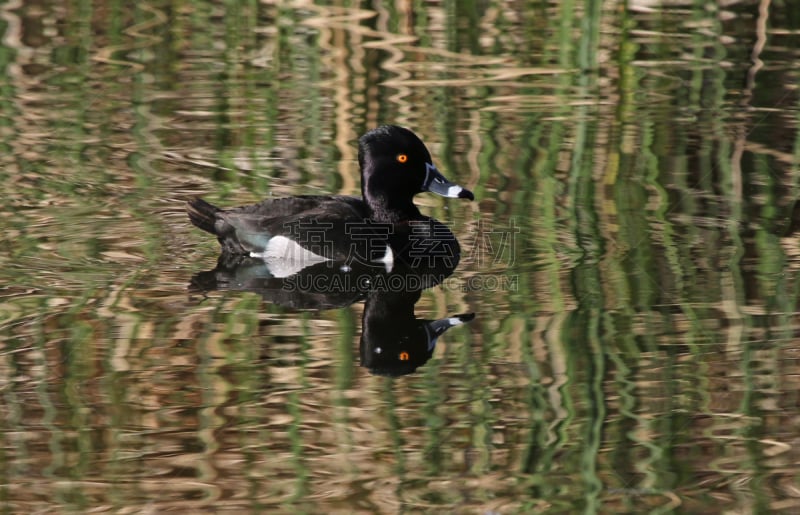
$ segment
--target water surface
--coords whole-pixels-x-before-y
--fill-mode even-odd
[[[355,8],[304,2],[138,2],[135,8],[100,2],[9,2],[0,7],[0,221],[5,252],[0,253],[0,502],[8,512],[523,513],[793,513],[798,509],[798,269],[798,57],[800,22],[788,2],[682,2],[374,3]],[[363,303],[318,312],[280,307],[250,292],[191,292],[190,278],[216,264],[217,242],[189,225],[183,203],[195,194],[226,206],[293,194],[359,193],[356,137],[382,122],[409,126],[425,140],[442,172],[476,193],[476,203],[419,195],[422,211],[446,223],[459,239],[465,255],[451,278],[423,292],[414,314],[430,319],[474,311],[476,319],[441,336],[431,360],[404,378],[380,377],[358,365]]]

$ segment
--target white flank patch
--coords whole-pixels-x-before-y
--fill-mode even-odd
[[[394,260],[394,254],[392,250],[390,245],[387,244],[386,249],[384,256],[380,259],[378,261],[384,264],[387,273],[391,272],[393,268]]]
[[[251,252],[251,257],[258,257],[264,260],[273,276],[277,278],[284,278],[294,274],[309,266],[329,260],[304,248],[289,238],[282,236],[274,236],[268,241],[267,246],[264,252],[260,253]]]

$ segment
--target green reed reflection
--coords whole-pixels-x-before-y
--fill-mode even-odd
[[[111,506],[114,511],[415,512],[513,513],[536,512],[776,512],[796,510],[797,450],[791,445],[797,401],[794,325],[798,302],[796,212],[800,147],[796,70],[798,21],[783,3],[654,5],[646,2],[478,3],[287,4],[282,2],[94,3],[12,2],[0,7],[0,180],[3,252],[0,261],[0,502],[8,512],[84,512]],[[270,195],[360,192],[354,139],[378,123],[406,124],[424,137],[443,172],[476,191],[478,202],[468,206],[420,195],[421,211],[449,224],[466,251],[451,283],[425,292],[418,306],[421,317],[475,311],[476,321],[440,339],[432,360],[411,376],[392,380],[370,376],[357,362],[362,304],[320,313],[297,312],[265,303],[255,294],[218,293],[204,297],[187,291],[190,276],[214,266],[216,247],[189,228],[182,205],[195,194],[237,205]],[[513,247],[502,255],[498,233],[519,227]]]

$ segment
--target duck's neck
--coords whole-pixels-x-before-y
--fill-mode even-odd
[[[369,193],[363,189],[362,195],[369,209],[370,218],[376,221],[390,223],[396,223],[413,219],[417,219],[422,216],[419,210],[413,202],[413,197],[400,198],[396,196],[390,195],[385,192],[373,192]]]
[[[390,223],[395,223],[420,218],[421,214],[416,206],[411,202],[381,201],[371,202],[367,200],[370,212],[370,218],[376,221]]]

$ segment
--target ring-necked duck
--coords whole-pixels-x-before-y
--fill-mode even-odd
[[[416,318],[415,305],[421,296],[421,290],[413,291],[383,291],[377,290],[369,293],[366,299],[362,319],[362,331],[359,345],[361,366],[366,367],[373,375],[398,376],[412,373],[432,357],[439,337],[449,329],[468,322],[474,319],[474,313],[463,313],[435,320]]]
[[[439,337],[451,328],[472,321],[474,313],[457,314],[433,320],[416,316],[416,306],[424,290],[440,284],[454,270],[441,263],[440,269],[423,266],[411,268],[400,263],[388,274],[380,268],[355,264],[348,272],[321,263],[307,268],[290,277],[274,278],[264,260],[243,255],[222,255],[214,270],[201,272],[193,276],[189,291],[204,293],[217,290],[251,291],[258,294],[266,301],[289,309],[308,310],[321,310],[342,308],[363,300],[364,304],[361,321],[360,364],[376,375],[397,376],[412,373],[432,357]]]
[[[468,190],[447,180],[434,165],[429,152],[420,139],[411,131],[402,127],[387,125],[371,130],[360,138],[358,158],[361,171],[362,197],[336,195],[326,196],[299,196],[266,200],[257,204],[223,210],[199,198],[188,201],[187,209],[191,222],[201,229],[217,236],[224,253],[241,254],[264,259],[274,277],[287,277],[306,267],[326,261],[383,265],[390,271],[396,257],[413,266],[421,260],[445,260],[454,267],[461,255],[458,242],[448,228],[436,220],[422,215],[413,202],[413,196],[426,190],[447,197],[474,200],[474,195]]]

